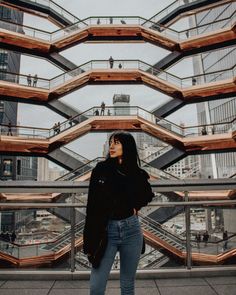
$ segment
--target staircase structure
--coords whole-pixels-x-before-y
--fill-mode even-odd
[[[210,23],[180,31],[173,29],[172,25],[181,18],[227,4],[231,5],[233,1],[226,0],[210,1],[201,0],[183,1],[177,0],[159,13],[150,18],[123,16],[112,16],[112,24],[109,21],[111,16],[90,17],[81,20],[52,1],[26,0],[1,0],[1,5],[49,19],[60,27],[57,31],[51,33],[31,27],[12,23],[5,20],[0,21],[0,36],[2,49],[47,59],[62,70],[62,74],[50,79],[39,76],[33,88],[28,84],[28,75],[0,71],[0,92],[1,100],[6,100],[46,106],[66,118],[57,129],[22,126],[12,126],[13,134],[8,136],[6,124],[1,126],[0,145],[0,154],[9,155],[42,156],[52,160],[70,171],[59,180],[89,180],[91,171],[100,158],[90,162],[86,159],[78,156],[66,148],[67,144],[89,132],[106,132],[118,129],[147,133],[163,141],[168,145],[157,155],[151,155],[143,164],[153,177],[174,177],[157,169],[164,169],[181,159],[191,154],[222,153],[236,150],[236,140],[235,119],[214,125],[214,132],[200,133],[203,126],[181,127],[163,118],[187,104],[229,98],[236,95],[235,64],[230,68],[205,74],[182,78],[170,73],[167,69],[183,58],[236,45],[235,10],[230,16],[217,20],[217,30],[206,30]],[[150,112],[137,106],[129,108],[127,115],[116,115],[115,108],[109,107],[110,116],[95,116],[96,106],[82,113],[60,101],[63,96],[88,85],[109,85],[111,84],[142,84],[167,95],[173,99]],[[100,42],[148,42],[169,51],[169,55],[152,65],[140,60],[115,60],[112,68],[107,60],[91,60],[79,66],[62,56],[61,51],[85,42],[95,43]],[[70,251],[70,230],[54,241],[43,245],[22,247],[3,240],[4,250],[0,252],[0,257],[20,266],[53,262]],[[173,216],[174,212],[166,210],[161,213],[154,212],[148,216],[141,216],[144,237],[152,247],[161,248],[182,260],[186,258],[185,242],[181,238],[167,231],[161,224]],[[192,259],[198,263],[222,263],[236,254],[235,247],[223,253],[206,254],[192,253]],[[79,215],[76,231],[75,247],[81,248],[83,241],[81,234],[83,225],[82,216]],[[55,200],[60,198],[64,201],[66,196],[39,196],[39,198]],[[70,221],[70,215],[54,211],[54,214],[65,220]],[[234,197],[236,192],[225,192],[221,199]],[[174,192],[169,198],[181,200],[183,196]],[[0,196],[7,201],[14,200],[15,196]],[[211,200],[220,198],[212,193]],[[196,164],[189,173],[198,168]],[[209,129],[213,126],[203,125]]]

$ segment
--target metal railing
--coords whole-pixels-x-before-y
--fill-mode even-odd
[[[141,26],[155,31],[159,34],[163,35],[175,41],[181,41],[189,38],[195,36],[199,35],[219,29],[232,26],[235,22],[236,18],[236,13],[234,12],[229,17],[202,25],[195,27],[179,31],[158,24],[154,22],[138,16],[94,16],[83,19],[61,29],[59,29],[51,33],[45,30],[37,29],[32,27],[11,22],[4,20],[0,20],[0,27],[7,30],[12,31],[23,34],[27,36],[43,40],[47,42],[53,43],[70,35],[78,33],[83,30],[90,26],[94,26],[111,25],[111,26],[124,25]]]
[[[217,180],[188,180],[184,181],[172,180],[160,180],[151,182],[153,191],[158,192],[185,191],[185,201],[177,202],[153,202],[148,205],[152,207],[162,207],[185,206],[185,215],[186,238],[181,238],[172,233],[165,227],[145,216],[141,216],[141,220],[145,220],[145,224],[149,225],[151,224],[154,229],[158,231],[159,238],[163,235],[169,237],[186,250],[187,260],[185,266],[189,269],[193,268],[191,252],[200,255],[203,253],[204,257],[211,254],[229,257],[231,253],[236,247],[235,233],[229,234],[227,246],[225,244],[225,240],[217,239],[208,245],[203,247],[201,251],[195,250],[194,242],[191,238],[191,234],[190,215],[190,208],[222,208],[220,209],[234,208],[236,204],[236,200],[196,201],[188,202],[188,191],[200,191],[236,189],[236,179],[219,179]],[[87,192],[88,188],[88,182],[80,183],[67,181],[63,183],[48,182],[18,181],[0,182],[0,193],[30,193],[55,192],[77,194],[81,192]],[[67,231],[68,244],[71,240],[71,251],[70,255],[71,259],[70,271],[75,272],[75,245],[74,245],[77,233],[77,227],[75,221],[75,208],[84,208],[84,206],[74,202],[75,198],[71,197],[71,203],[34,203],[16,202],[0,202],[0,208],[10,210],[30,209],[47,208],[66,208],[71,210],[71,229]],[[6,241],[1,242],[2,251],[11,256],[13,253],[17,253],[17,249],[13,250],[11,245],[6,246]],[[31,255],[39,257],[45,254],[42,250],[42,246],[47,248],[44,242],[40,247],[34,247]],[[29,251],[28,256],[22,251],[18,257],[29,257]],[[224,250],[221,246],[227,247]],[[68,237],[69,232],[71,236]]]
[[[87,120],[92,117],[101,116],[137,116],[157,126],[161,127],[163,131],[167,131],[180,137],[180,138],[187,137],[197,136],[202,135],[209,135],[222,134],[232,132],[236,121],[236,118],[228,122],[224,122],[215,124],[209,124],[193,126],[181,126],[160,117],[158,117],[146,110],[140,107],[136,106],[126,107],[127,106],[122,107],[106,106],[104,111],[100,106],[95,106],[69,119],[59,123],[59,125],[55,125],[51,128],[42,128],[23,126],[18,126],[6,124],[0,124],[0,135],[19,136],[29,138],[36,138],[41,139],[50,138],[54,137]],[[168,151],[170,147],[165,147],[162,151],[156,152],[161,154]],[[149,163],[153,155],[151,155],[144,160]],[[88,159],[81,159],[82,161],[86,161]]]
[[[157,23],[163,18],[165,17],[174,10],[180,7],[189,3],[197,2],[199,0],[177,0],[175,1],[169,5],[153,16],[149,19],[151,21]]]
[[[53,1],[51,0],[26,0],[29,2],[35,3],[46,7],[50,10],[53,11],[58,14],[63,18],[72,23],[77,22],[79,19],[64,8]]]
[[[216,81],[228,79],[232,78],[236,76],[236,68],[235,66],[229,69],[217,71],[210,73],[203,74],[180,78],[163,70],[159,70],[149,64],[139,60],[114,60],[112,67],[108,60],[93,60],[81,65],[75,69],[59,75],[51,79],[44,79],[44,78],[14,73],[4,71],[0,70],[0,80],[25,86],[45,89],[52,90],[60,86],[69,81],[74,79],[80,75],[93,70],[139,70],[156,77],[175,86],[182,88],[186,88],[191,87],[196,85],[200,85]]]

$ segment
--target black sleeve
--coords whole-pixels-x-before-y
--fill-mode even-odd
[[[90,181],[88,193],[88,197],[86,211],[85,225],[84,229],[83,238],[83,249],[85,254],[89,253],[93,250],[93,246],[91,243],[93,232],[92,230],[94,226],[94,223],[96,223],[96,195],[96,185],[98,177],[98,170],[97,165],[92,171]]]
[[[105,197],[106,183],[107,178],[106,173],[106,168],[101,161],[92,171],[90,181],[88,193],[88,198],[86,210],[86,215],[84,231],[83,240],[83,249],[85,254],[90,253],[88,254],[93,254],[97,248],[100,242],[102,234],[106,228],[107,220],[107,211],[106,206],[107,202]]]
[[[149,175],[145,172],[146,173],[142,173],[140,179],[138,183],[138,189],[136,198],[135,203],[135,207],[134,207],[137,211],[141,209],[141,208],[145,206],[150,202],[151,202],[153,197],[154,197],[154,193],[152,191],[150,183],[148,181]]]

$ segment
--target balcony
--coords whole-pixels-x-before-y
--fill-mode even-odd
[[[151,269],[154,273],[164,265],[161,261],[167,253],[179,261],[171,264],[182,270],[193,271],[196,266],[209,266],[225,264],[234,264],[236,252],[236,238],[234,227],[227,223],[234,211],[236,201],[233,197],[226,200],[218,196],[218,191],[228,191],[235,192],[236,185],[235,178],[230,179],[208,180],[164,180],[152,181],[152,188],[156,195],[155,199],[139,214],[146,242],[149,247],[149,255],[145,254],[140,260],[140,268],[142,272]],[[26,215],[30,212],[44,209],[57,216],[57,221],[63,219],[65,224],[48,229],[45,235],[45,223],[36,228],[31,225],[30,230],[25,230],[29,222],[16,225],[17,239],[13,241],[10,237],[1,234],[1,249],[0,253],[1,259],[8,264],[2,263],[2,269],[16,266],[22,268],[29,267],[35,269],[39,266],[45,269],[52,268],[52,273],[59,270],[63,270],[72,273],[77,271],[88,270],[90,266],[82,252],[82,234],[88,182],[59,181],[55,182],[27,182],[16,181],[6,182],[2,181],[0,185],[0,194],[19,194],[18,201],[5,200],[0,203],[1,213],[8,212],[22,212]],[[157,217],[149,217],[149,208],[160,211],[167,206],[170,210],[176,207],[183,207],[184,213],[173,211],[169,218],[169,224],[160,224]],[[198,243],[195,238],[197,232],[202,234],[206,229],[204,215],[205,210],[209,212],[213,223],[210,229],[210,238],[206,243],[202,241]],[[29,193],[34,194],[55,193],[64,197],[44,201],[31,198],[29,204],[28,197]],[[184,197],[173,203],[174,197],[170,196],[167,203],[166,198],[162,198],[162,194],[174,191],[184,193]],[[189,201],[191,196],[202,191],[205,192],[205,197],[195,201]],[[227,246],[222,237],[224,227],[230,228],[227,242]],[[222,210],[222,216],[224,215],[225,222],[219,222],[220,217],[215,215],[215,209]],[[213,194],[209,202],[209,193]],[[51,220],[46,224],[53,224]],[[150,266],[157,265],[157,269]],[[56,261],[57,265],[51,265]],[[10,231],[8,227],[5,231]],[[214,191],[216,195],[214,200]]]

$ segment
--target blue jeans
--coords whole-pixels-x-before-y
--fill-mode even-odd
[[[108,233],[108,242],[106,250],[101,262],[99,268],[96,269],[92,268],[90,280],[90,295],[104,295],[109,274],[117,252],[118,250],[120,253],[120,275],[121,295],[134,295],[134,285],[136,272],[142,248],[142,244],[143,238],[137,214],[132,216],[125,219],[119,220],[110,220],[107,227]]]

